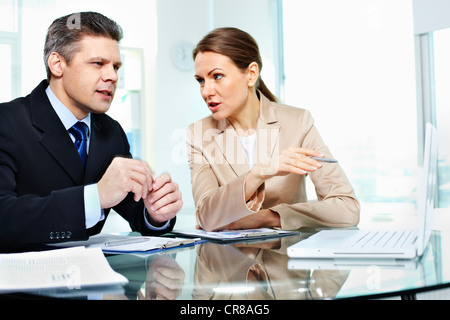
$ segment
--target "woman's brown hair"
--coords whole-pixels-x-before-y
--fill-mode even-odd
[[[222,28],[217,28],[206,35],[197,45],[193,52],[193,56],[194,60],[199,53],[204,52],[213,52],[224,55],[230,58],[237,67],[242,70],[246,70],[252,62],[257,62],[260,72],[261,72],[263,65],[258,45],[254,38],[246,32],[236,28],[226,27]],[[269,99],[270,101],[277,102],[277,97],[266,87],[260,75],[256,85],[263,95]]]

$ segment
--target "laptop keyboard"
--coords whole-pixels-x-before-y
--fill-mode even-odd
[[[418,236],[418,232],[414,230],[388,230],[384,231],[365,231],[361,233],[354,243],[354,247],[363,248],[401,248],[407,246],[415,245]]]

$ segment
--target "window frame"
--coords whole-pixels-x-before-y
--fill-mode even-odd
[[[21,61],[22,53],[22,14],[23,0],[16,0],[14,3],[16,8],[17,16],[17,30],[14,32],[8,31],[4,31],[0,30],[0,44],[11,46],[11,94],[10,92],[12,98],[22,96],[22,65]]]

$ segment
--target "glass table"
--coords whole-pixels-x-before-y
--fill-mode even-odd
[[[207,242],[191,247],[171,250],[161,253],[146,255],[117,255],[106,257],[114,270],[129,278],[129,284],[125,286],[121,297],[127,299],[144,299],[227,300],[233,299],[244,300],[300,300],[325,299],[375,298],[399,296],[405,299],[414,298],[416,293],[442,288],[450,286],[450,279],[445,272],[448,261],[440,259],[443,245],[441,232],[434,231],[424,254],[420,259],[408,260],[387,259],[383,260],[363,259],[352,260],[344,259],[290,259],[286,252],[287,247],[312,234],[304,231],[299,235],[261,241],[241,242],[226,244]],[[115,298],[110,295],[102,298]]]
[[[425,253],[420,259],[408,260],[382,260],[360,259],[355,260],[311,259],[290,259],[287,255],[287,247],[309,236],[318,230],[304,230],[297,235],[259,241],[227,243],[204,242],[194,246],[168,250],[151,254],[128,254],[108,255],[107,259],[113,269],[127,278],[130,282],[122,287],[80,290],[46,291],[23,294],[12,294],[3,297],[17,298],[26,297],[78,299],[115,299],[220,300],[307,300],[401,297],[405,299],[413,299],[417,293],[443,288],[450,286],[450,259],[447,258],[449,233],[442,231],[433,231]]]

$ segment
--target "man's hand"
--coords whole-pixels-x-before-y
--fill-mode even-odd
[[[154,181],[153,174],[148,165],[148,164],[142,161],[128,158],[123,158],[117,157],[112,162],[101,179],[98,183],[98,189],[101,208],[105,209],[113,207],[121,202],[130,192],[134,193],[134,199],[137,203],[141,199],[145,199],[152,190],[152,186]]]
[[[147,197],[144,197],[144,203],[150,218],[154,223],[161,224],[173,219],[182,207],[183,203],[181,193],[177,184],[173,182],[169,174],[165,173],[155,180]]]

